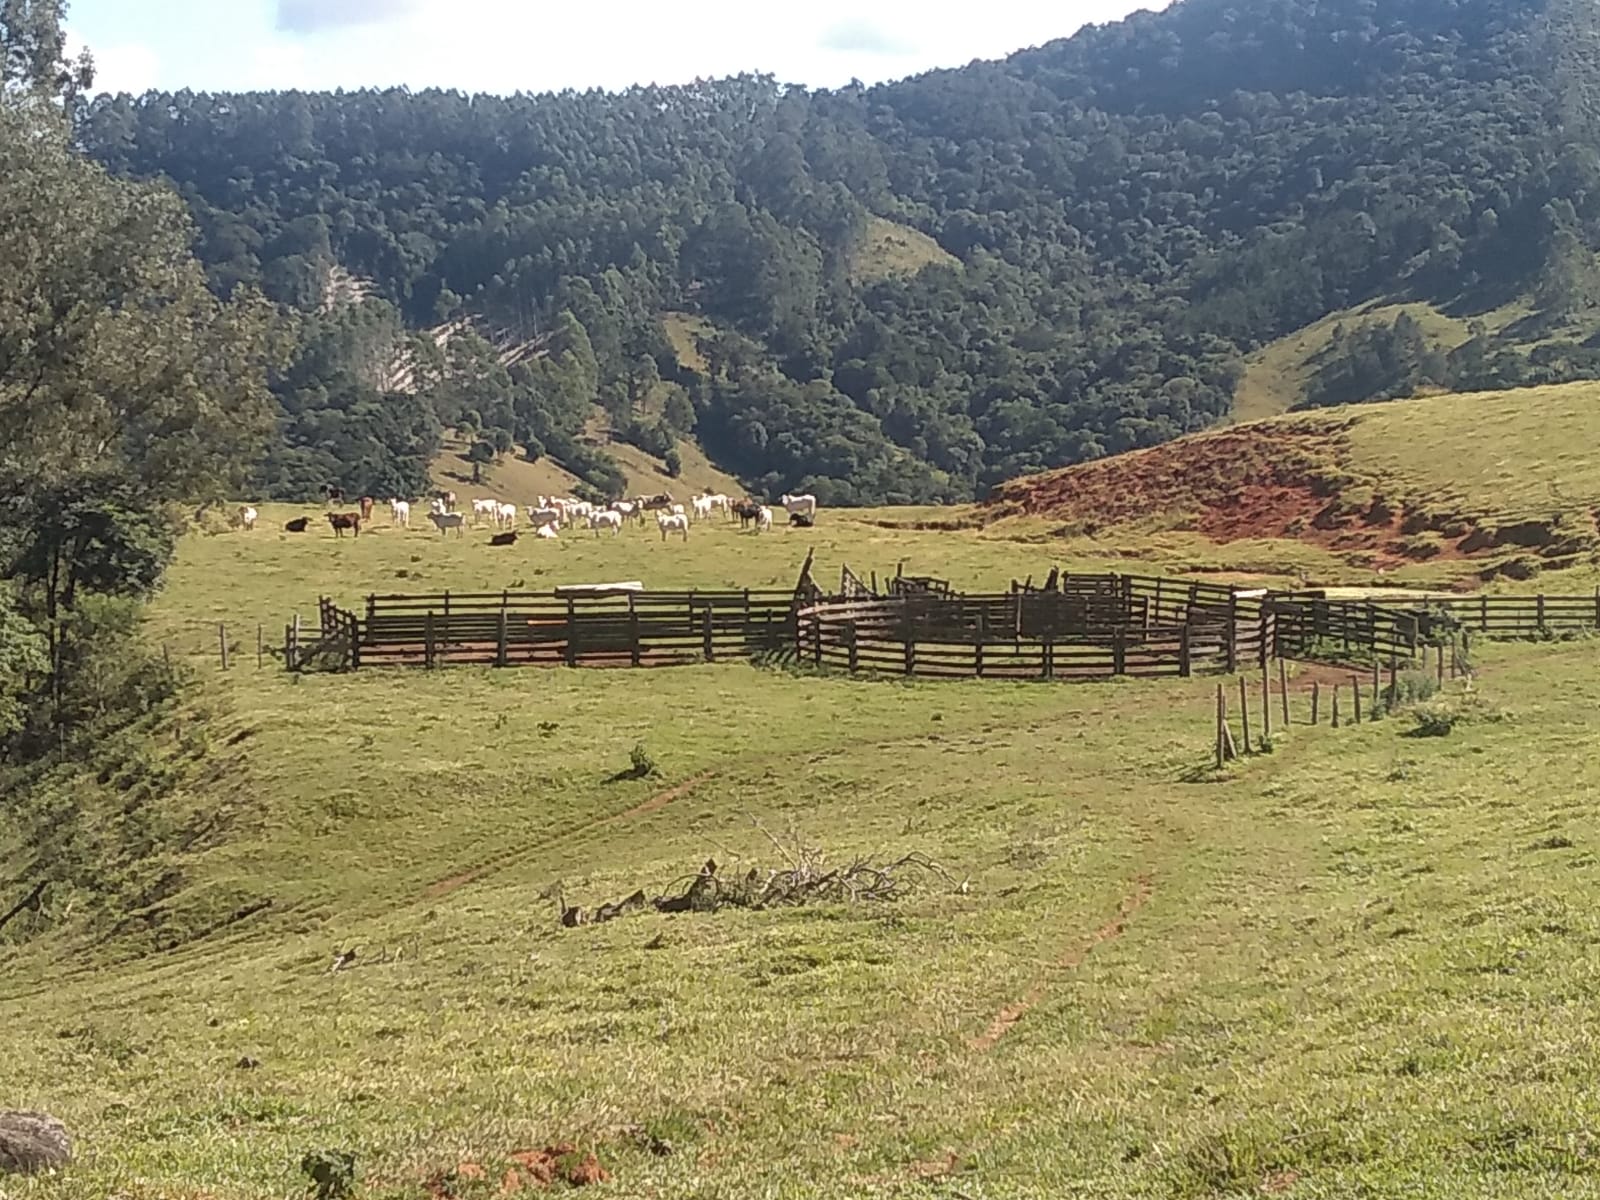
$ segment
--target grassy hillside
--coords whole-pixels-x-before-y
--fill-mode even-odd
[[[1319,545],[1342,555],[1348,564],[1403,570],[1410,564],[1429,563],[1437,572],[1520,575],[1544,567],[1591,566],[1600,543],[1595,523],[1600,510],[1600,473],[1586,449],[1600,436],[1600,389],[1590,382],[1492,393],[1454,394],[1312,412],[1233,426],[1148,450],[1013,482],[1000,488],[990,512],[1055,519],[1064,532],[1165,528],[1197,533],[1222,543],[1250,539],[1287,539]]]
[[[856,283],[868,283],[888,277],[912,275],[930,265],[957,266],[960,261],[945,250],[932,238],[916,229],[872,214],[867,218],[865,234],[850,256],[850,276]]]
[[[878,682],[770,672],[734,663],[651,672],[471,670],[290,678],[245,658],[225,677],[195,656],[217,776],[189,779],[190,802],[231,805],[235,824],[181,858],[188,885],[109,942],[73,914],[34,944],[0,944],[7,1102],[56,1110],[79,1136],[80,1164],[23,1192],[50,1200],[164,1196],[232,1200],[305,1192],[295,1166],[312,1150],[353,1152],[366,1198],[493,1195],[510,1153],[570,1141],[612,1173],[596,1196],[1198,1197],[1264,1194],[1490,1197],[1587,1194],[1590,1042],[1582,1006],[1597,920],[1590,839],[1600,772],[1588,750],[1600,701],[1600,649],[1583,640],[1555,647],[1483,648],[1478,715],[1443,740],[1409,740],[1402,718],[1338,732],[1296,725],[1263,756],[1218,779],[1207,772],[1211,682],[1063,686]],[[894,529],[833,515],[812,534],[701,531],[687,549],[640,536],[493,551],[482,543],[381,531],[358,540],[235,533],[187,540],[152,629],[188,657],[206,620],[283,614],[293,596],[496,583],[644,576],[657,586],[786,580],[813,537],[827,563],[904,557],[968,583],[1012,572],[1047,549],[972,530]],[[712,855],[729,871],[780,866],[802,841],[837,861],[923,851],[950,870],[892,903],[629,918],[594,928],[560,929],[550,886],[583,905],[668,886]],[[657,778],[615,779],[641,741],[658,764]],[[88,777],[77,803],[120,807],[118,790]],[[355,948],[355,963],[330,975],[334,953]]]

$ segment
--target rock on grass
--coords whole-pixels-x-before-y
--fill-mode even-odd
[[[0,1174],[29,1174],[65,1166],[72,1160],[71,1141],[65,1126],[56,1118],[40,1112],[0,1110]]]

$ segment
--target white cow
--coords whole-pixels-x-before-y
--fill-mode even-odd
[[[708,496],[700,496],[692,498],[693,518],[698,521],[708,520],[714,509],[712,502],[713,498]]]
[[[812,494],[796,495],[785,494],[781,501],[786,510],[792,515],[797,514],[814,517],[817,507],[816,497]]]
[[[642,520],[642,505],[636,501],[617,500],[610,505],[610,510],[625,518],[633,518],[638,517]]]
[[[450,529],[456,530],[459,536],[464,536],[464,527],[466,523],[465,515],[461,513],[441,512],[430,512],[429,518],[443,536]]]
[[[552,523],[560,524],[566,522],[566,511],[560,503],[539,507],[529,505],[526,511],[530,524],[536,527]]]
[[[589,518],[590,527],[594,530],[597,538],[602,529],[607,528],[611,529],[614,537],[620,533],[623,518],[620,513],[609,510],[600,510],[592,513]]]
[[[756,528],[757,532],[767,531],[771,529],[773,521],[773,513],[771,507],[763,506],[759,510],[756,517]]]
[[[259,517],[258,511],[254,507],[246,505],[237,512],[237,524],[245,530],[253,530]]]
[[[408,501],[395,498],[389,501],[392,524],[404,528],[409,528],[410,512],[410,505]]]
[[[552,522],[538,527],[536,532],[536,536],[542,539],[554,539],[558,537],[558,527],[556,523]]]
[[[680,533],[686,542],[689,534],[689,518],[682,512],[676,513],[657,513],[657,520],[663,541],[667,540],[669,533],[676,532]],[[681,504],[674,507],[682,508]]]
[[[515,505],[510,503],[496,503],[495,520],[497,526],[501,528],[514,529],[517,523],[517,509]]]
[[[718,493],[704,497],[711,511],[721,510],[726,516],[732,516],[731,507],[731,498],[725,494]]]
[[[486,517],[493,521],[497,521],[499,502],[491,498],[477,498],[472,501],[473,511],[472,518],[475,525],[479,517]]]

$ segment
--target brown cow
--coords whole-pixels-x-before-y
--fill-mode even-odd
[[[286,522],[284,527],[287,532],[294,533],[302,533],[306,532],[309,522],[309,518],[302,516]]]
[[[342,489],[332,484],[325,484],[322,489],[325,499],[325,504],[342,503],[344,500],[344,494]]]
[[[327,518],[334,531],[336,537],[342,537],[346,529],[352,530],[358,538],[361,525],[361,514],[354,512],[327,514]]]
[[[371,521],[374,504],[373,498],[369,496],[362,496],[359,501],[360,513],[362,521],[369,522]]]
[[[515,544],[519,534],[515,531],[506,532],[492,535],[489,544],[492,546],[507,546]]]

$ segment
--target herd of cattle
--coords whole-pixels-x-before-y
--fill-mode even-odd
[[[556,539],[563,529],[588,528],[597,537],[606,531],[617,537],[627,523],[644,526],[652,513],[664,541],[675,534],[687,541],[692,524],[709,521],[719,514],[759,533],[772,529],[774,508],[750,498],[735,500],[724,494],[696,494],[686,506],[664,492],[657,495],[618,500],[604,506],[570,497],[542,496],[525,510],[527,522],[537,539]],[[489,544],[499,546],[515,544],[521,515],[516,505],[489,498],[472,499],[470,513],[457,507],[456,493],[440,490],[428,502],[427,518],[442,535],[452,531],[463,537],[467,528],[484,522],[495,530]],[[327,512],[325,518],[338,538],[349,532],[358,537],[364,524],[371,524],[377,502],[371,497],[360,497],[357,511]],[[781,504],[792,525],[813,526],[818,505],[815,495],[783,495]],[[391,526],[410,529],[413,502],[395,497],[387,502]],[[260,513],[248,504],[237,511],[234,524],[246,530],[255,529]],[[305,533],[314,519],[303,515],[284,523],[287,533]],[[342,491],[331,487],[323,489],[330,505],[344,501]]]

